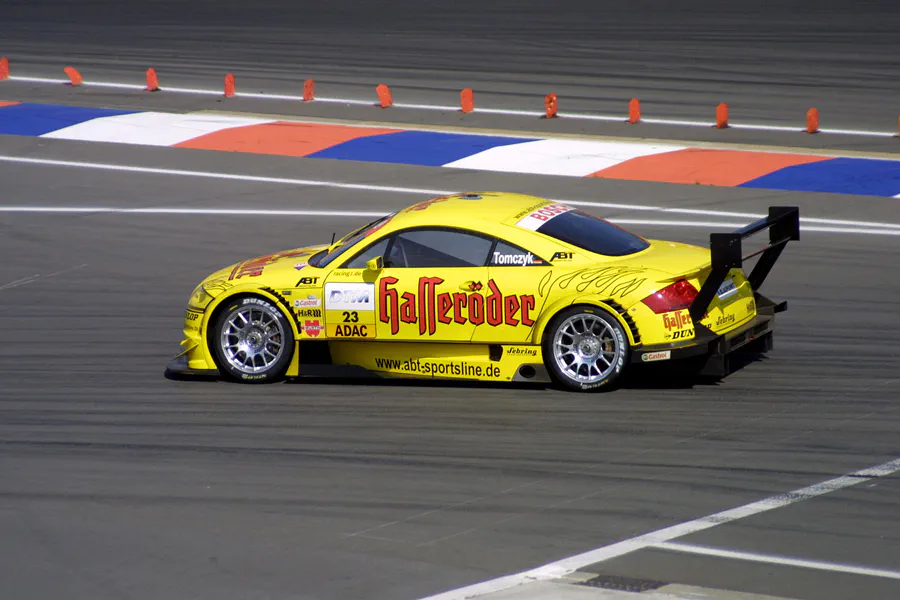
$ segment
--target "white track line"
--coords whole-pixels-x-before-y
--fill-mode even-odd
[[[26,158],[0,155],[0,162],[93,169],[98,170],[171,176],[181,176],[211,179],[307,186],[315,186],[368,191],[433,195],[445,195],[455,193],[454,191],[364,184],[355,184],[342,182],[259,176],[215,172],[157,168],[115,164]]]
[[[393,210],[367,211],[283,209],[240,209],[218,208],[164,207],[129,208],[105,206],[63,207],[39,206],[0,206],[0,213],[86,214],[131,214],[176,215],[243,216],[265,216],[360,217],[375,218],[390,214]],[[613,224],[668,227],[685,227],[733,229],[744,226],[747,222],[693,221],[646,219],[622,219],[611,217],[606,219]],[[875,235],[900,237],[900,230],[889,230],[837,227],[803,226],[802,232],[812,232]]]
[[[364,184],[319,180],[258,176],[243,174],[158,168],[116,164],[31,158],[0,155],[0,162],[46,166],[89,169],[118,172],[190,177],[210,179],[347,189],[365,191],[436,196],[456,193],[460,190],[445,190]],[[627,211],[646,211],[670,214],[722,217],[742,221],[714,224],[704,221],[678,222],[690,226],[743,226],[749,221],[765,216],[757,214],[699,209],[676,208],[647,205],[596,202],[564,199],[551,199],[573,205]],[[863,221],[841,220],[802,217],[803,231],[876,235],[900,235],[900,224]],[[20,207],[4,207],[6,212],[21,212],[26,208],[34,212],[50,212],[54,207]],[[676,222],[620,221],[632,224],[659,224],[672,225]],[[111,211],[128,212],[128,209],[117,209],[113,207],[97,207],[101,211]],[[192,214],[229,214],[225,213],[201,213],[196,211],[205,209],[182,209],[192,211]],[[298,214],[302,213],[282,212],[277,214]],[[246,214],[265,214],[257,211]],[[238,211],[230,214],[245,214]],[[157,210],[177,210],[173,209],[152,209]],[[88,208],[82,212],[92,212]],[[217,211],[228,209],[208,209]]]
[[[423,598],[422,600],[461,600],[483,596],[487,594],[535,581],[558,578],[595,563],[601,562],[650,547],[655,547],[677,538],[696,533],[724,524],[807,500],[878,478],[887,476],[900,471],[900,458],[888,462],[783,494],[772,496],[765,499],[642,535],[557,561],[529,570]]]
[[[711,128],[712,122],[675,119],[642,118],[640,123],[654,125],[667,125]],[[778,132],[804,133],[805,129],[801,127],[780,126],[759,124],[740,124],[730,123],[729,128]],[[876,137],[896,137],[897,133],[891,132],[826,128],[819,131],[823,134],[850,135]],[[616,116],[558,112],[559,118],[625,123],[626,116]],[[258,92],[236,92],[235,97],[253,98],[265,100],[281,100],[303,102],[302,96],[296,95],[262,93]],[[403,109],[454,112],[459,110],[459,106],[407,103],[393,103],[394,108]],[[480,113],[513,116],[542,117],[544,112],[506,109],[477,108],[475,112]],[[161,86],[161,92],[168,92],[215,96],[224,96],[224,90],[214,90],[191,88]],[[144,85],[109,82],[85,81],[81,86],[144,91]],[[357,105],[377,106],[376,101],[342,98],[317,97],[314,102]],[[69,80],[21,76],[10,76],[8,80],[28,83],[49,84],[67,84]]]
[[[693,554],[787,566],[846,573],[860,575],[893,579],[900,579],[900,571],[870,568],[822,561],[818,561],[781,556],[730,550],[687,544],[665,542],[651,546],[655,548]]]
[[[58,214],[96,214],[109,213],[175,215],[210,215],[233,216],[305,216],[378,218],[390,213],[388,210],[374,211],[311,210],[293,209],[282,210],[276,209],[239,209],[217,208],[154,207],[140,208],[126,208],[103,206],[65,207],[31,206],[0,206],[0,213],[35,213]]]

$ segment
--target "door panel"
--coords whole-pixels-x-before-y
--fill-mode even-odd
[[[541,279],[547,275],[552,267],[533,268],[521,267],[488,267],[488,277],[484,290],[485,295],[486,313],[485,323],[474,330],[473,341],[483,343],[523,343],[530,339],[533,326],[538,319],[545,300],[538,292]]]
[[[551,273],[552,266],[542,258],[526,250],[500,239],[489,258],[488,281],[485,289],[487,313],[485,325],[476,328],[472,341],[484,343],[522,343],[530,340],[533,326],[537,320],[545,299],[540,294],[540,282]]]
[[[484,287],[488,271],[487,267],[458,267],[454,268],[385,268],[380,274],[377,284],[377,336],[380,340],[431,341],[450,341],[469,342],[477,325],[484,322],[486,317]]]

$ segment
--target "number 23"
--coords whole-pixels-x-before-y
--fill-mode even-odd
[[[341,314],[343,314],[343,323],[357,323],[359,318],[358,316],[358,312],[354,311],[345,311]]]

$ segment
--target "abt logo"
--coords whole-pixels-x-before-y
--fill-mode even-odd
[[[325,287],[325,310],[333,310],[374,311],[374,284],[362,283],[327,283]]]

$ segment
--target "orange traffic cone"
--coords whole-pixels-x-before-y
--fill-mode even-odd
[[[236,87],[234,74],[230,73],[225,76],[224,81],[224,94],[226,98],[234,97],[236,93]]]
[[[149,67],[146,72],[146,76],[147,86],[145,90],[151,92],[155,92],[160,90],[158,78],[155,69]]]
[[[819,132],[819,111],[815,108],[810,108],[807,112],[806,118],[807,122],[807,127],[806,132],[810,134],[815,134]]]
[[[460,92],[461,111],[464,113],[471,113],[474,109],[474,99],[473,90],[470,88],[465,88]]]
[[[728,110],[728,103],[720,103],[716,109],[716,128],[722,129],[723,128],[728,128],[729,115]]]
[[[380,106],[383,108],[391,107],[393,104],[392,94],[389,87],[384,84],[379,84],[376,88],[377,95],[379,99]]]
[[[545,98],[545,118],[549,119],[557,117],[558,107],[558,99],[556,93],[550,93]]]
[[[313,79],[308,79],[304,81],[303,92],[303,101],[308,102],[313,101],[315,96],[315,83]]]
[[[74,68],[70,66],[66,66],[64,70],[70,81],[70,85],[75,86],[81,85],[83,83],[83,79],[80,73]]]
[[[640,121],[641,117],[640,102],[637,98],[633,98],[629,103],[629,117],[627,122],[631,124],[636,124]]]
[[[5,56],[0,59],[0,81],[8,79],[10,74],[8,60]]]

